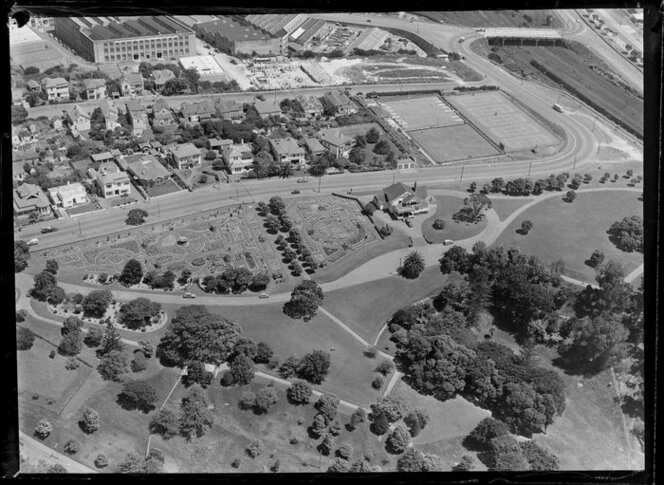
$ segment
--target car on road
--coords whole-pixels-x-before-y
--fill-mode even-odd
[[[259,296],[260,299],[265,299],[270,297],[270,295],[266,293],[261,293]]]
[[[183,294],[183,298],[196,298],[196,295],[190,292],[187,292]]]
[[[445,246],[451,245],[455,242],[453,240],[447,239],[445,240],[444,240],[442,244]]]
[[[51,226],[48,226],[41,228],[41,233],[43,234],[53,232],[55,232],[57,229]]]
[[[300,194],[300,190],[294,190],[290,193],[294,195]]]
[[[308,178],[298,178],[297,181],[297,183],[304,183],[308,182]]]
[[[372,23],[372,20],[371,19],[367,19],[366,22],[368,23]]]
[[[33,239],[28,240],[26,244],[29,246],[33,246],[38,244],[38,240],[37,238],[33,238]]]

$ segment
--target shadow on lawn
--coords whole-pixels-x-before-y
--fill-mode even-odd
[[[138,403],[124,394],[125,393],[121,393],[117,395],[116,403],[125,410],[131,411],[135,410],[139,410],[146,414],[150,412],[155,409],[155,405],[147,405],[143,403]]]

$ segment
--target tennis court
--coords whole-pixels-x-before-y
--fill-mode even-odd
[[[499,92],[489,92],[447,97],[448,102],[457,109],[480,129],[493,141],[497,144],[503,143],[506,151],[516,151],[554,145],[560,143],[559,139],[513,103],[503,94]]]
[[[392,118],[397,123],[406,131],[445,126],[451,126],[465,123],[450,106],[445,103],[437,96],[425,96],[427,97],[404,98],[381,102],[381,106],[387,111]]]
[[[477,132],[472,126],[464,124],[413,131],[409,134],[431,158],[440,163],[488,156],[499,154],[498,150]]]

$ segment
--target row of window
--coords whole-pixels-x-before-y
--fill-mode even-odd
[[[145,56],[146,59],[155,58],[159,59],[166,58],[174,58],[178,56],[184,55],[188,53],[188,51],[184,49],[178,50],[169,50],[163,54],[160,52],[154,53],[144,53],[143,57],[139,53],[127,54],[109,55],[105,55],[104,58],[105,62],[113,61],[130,60],[138,60]]]
[[[126,41],[104,42],[103,45],[105,50],[109,48],[116,48],[128,46],[133,46],[135,50],[139,46],[143,47],[148,45],[154,47],[171,46],[176,45],[183,46],[188,43],[188,39],[184,37],[177,37],[179,38],[159,39],[153,39],[147,40],[143,39],[130,41]]]

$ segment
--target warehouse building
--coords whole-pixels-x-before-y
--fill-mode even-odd
[[[323,30],[327,23],[324,20],[311,18],[305,21],[303,24],[290,34],[289,39],[289,45],[293,43],[303,47],[305,46],[316,36],[320,37]]]
[[[377,28],[371,28],[363,31],[357,39],[351,44],[350,49],[351,51],[356,48],[362,50],[378,50],[385,42],[388,37],[388,33],[387,32]]]
[[[204,56],[195,56],[183,57],[179,59],[179,63],[183,69],[190,69],[192,68],[198,72],[201,81],[208,81],[212,82],[219,81],[224,81],[228,79],[221,67],[211,54]]]
[[[170,17],[158,16],[143,17],[55,17],[54,22],[54,35],[88,61],[99,63],[129,60],[140,61],[154,59],[173,59],[196,54],[195,34],[192,29]]]
[[[240,16],[221,16],[217,20],[197,24],[193,27],[202,39],[216,48],[231,55],[245,54],[268,55],[276,55],[282,53],[282,39],[275,37],[267,31],[255,26]]]

